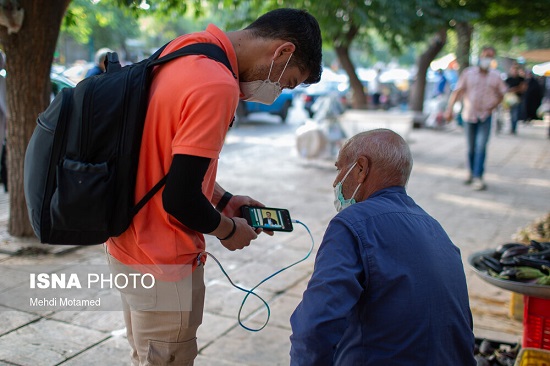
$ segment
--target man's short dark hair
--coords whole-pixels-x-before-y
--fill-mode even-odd
[[[282,39],[293,43],[296,47],[292,58],[290,64],[295,65],[303,72],[309,72],[309,76],[304,82],[304,84],[311,84],[319,82],[322,70],[322,43],[320,27],[316,19],[304,10],[284,8],[271,11],[261,16],[244,29],[252,31],[255,36],[272,39]]]

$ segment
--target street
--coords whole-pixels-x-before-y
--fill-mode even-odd
[[[299,302],[313,268],[314,256],[328,222],[334,215],[332,182],[336,174],[333,159],[304,159],[299,157],[295,147],[295,132],[304,119],[305,113],[298,106],[292,109],[286,124],[281,124],[278,117],[255,113],[229,132],[219,161],[218,182],[231,193],[248,195],[271,207],[288,208],[292,218],[302,221],[311,230],[315,246],[310,258],[264,282],[256,291],[270,306],[269,322],[263,330],[256,332],[247,330],[240,326],[237,318],[245,293],[232,287],[214,260],[208,259],[206,267],[206,301],[204,319],[198,335],[199,356],[194,364],[201,366],[250,365],[289,365],[290,315]],[[517,342],[521,339],[522,323],[508,317],[510,293],[483,282],[468,268],[467,259],[472,253],[510,241],[517,231],[548,212],[548,198],[550,194],[550,145],[546,137],[547,127],[541,125],[521,126],[519,136],[493,135],[489,144],[487,175],[488,191],[474,192],[464,185],[465,143],[461,128],[450,125],[444,130],[413,129],[409,141],[415,163],[407,191],[424,209],[438,220],[461,251],[467,277],[476,336]],[[23,286],[29,266],[44,265],[53,268],[77,268],[85,264],[103,264],[105,260],[102,246],[93,246],[59,255],[16,256],[7,252],[0,255],[2,269],[5,274],[0,283],[0,326],[0,364],[21,365],[128,365],[129,347],[126,342],[122,314],[116,311],[24,311],[4,307],[17,289],[16,282]],[[275,272],[306,257],[312,243],[306,229],[296,224],[292,233],[277,233],[272,237],[263,234],[244,250],[229,253],[215,238],[207,237],[207,250],[218,259],[235,284],[249,290]],[[241,321],[247,328],[258,329],[266,323],[268,313],[263,303],[250,295],[241,311]],[[2,237],[6,248],[17,247],[19,241],[6,235],[4,227]],[[0,203],[5,213],[7,201],[5,194],[0,194]]]

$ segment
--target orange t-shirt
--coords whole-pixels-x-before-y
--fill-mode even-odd
[[[156,68],[153,75],[140,153],[135,198],[136,203],[168,172],[174,155],[184,154],[210,158],[211,162],[203,181],[202,189],[205,196],[211,200],[214,189],[219,154],[239,100],[239,82],[223,64],[203,56],[192,55],[179,58]],[[135,216],[131,225],[121,236],[107,240],[108,253],[126,265],[170,265],[195,264],[197,255],[205,250],[205,241],[202,234],[189,229],[167,213],[162,206],[162,189]],[[167,46],[162,55],[190,44],[204,42],[217,44],[225,51],[234,72],[238,74],[236,53],[228,37],[217,26],[209,25],[205,31],[178,37]]]

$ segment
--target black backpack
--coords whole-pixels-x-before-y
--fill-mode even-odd
[[[140,148],[147,106],[152,67],[186,55],[204,55],[223,64],[234,74],[226,55],[220,47],[209,43],[199,43],[190,45],[159,58],[164,46],[149,58],[122,68],[115,52],[106,57],[107,72],[83,80],[73,88],[65,88],[55,98],[47,109],[39,115],[36,126],[26,151],[24,169],[24,190],[29,216],[34,232],[42,243],[57,244],[100,244],[123,233],[129,226],[133,217],[164,184],[166,177],[157,183],[138,203],[134,204],[135,187]]]

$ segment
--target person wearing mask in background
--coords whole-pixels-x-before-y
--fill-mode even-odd
[[[240,99],[272,105],[284,88],[292,89],[301,84],[319,83],[322,70],[322,40],[319,25],[315,18],[305,11],[296,9],[277,9],[261,16],[244,29],[226,33],[211,23],[204,31],[180,36],[168,44],[161,56],[191,44],[208,42],[219,46],[226,54],[233,72],[221,63],[202,55],[195,55],[178,58],[153,70],[137,175],[136,200],[141,198],[163,177],[167,176],[164,188],[147,203],[134,218],[129,228],[118,237],[111,238],[106,242],[107,255],[113,276],[137,268],[147,268],[155,272],[159,288],[156,293],[144,292],[136,293],[127,288],[120,289],[128,340],[131,346],[133,365],[193,365],[198,349],[196,334],[202,320],[205,290],[204,280],[205,234],[217,237],[223,247],[231,251],[247,247],[261,230],[255,230],[241,217],[240,206],[264,206],[248,196],[230,194],[215,182],[219,156]],[[154,310],[159,306],[172,307],[161,311]]]
[[[514,63],[510,68],[508,76],[505,82],[508,86],[508,90],[504,98],[508,105],[510,115],[511,125],[510,134],[516,135],[517,131],[517,125],[520,115],[520,110],[521,106],[522,96],[526,88],[525,80],[520,74],[520,68],[518,64]]]
[[[101,74],[106,71],[105,67],[105,63],[104,65],[105,58],[109,52],[113,52],[111,49],[107,48],[100,48],[96,53],[94,59],[94,66],[88,70],[85,76],[86,77],[88,77]]]
[[[291,316],[291,366],[369,365],[442,365],[475,366],[473,324],[469,303],[466,279],[459,249],[455,246],[439,223],[414,202],[405,189],[413,164],[411,153],[407,144],[401,136],[388,129],[378,129],[357,134],[347,141],[341,149],[336,162],[337,173],[333,186],[335,190],[335,207],[339,213],[329,223],[316,256],[314,270],[300,303]]]
[[[454,91],[450,96],[448,105],[444,116],[447,121],[451,121],[453,114],[453,106],[457,100],[462,100],[463,107],[461,115],[467,140],[469,175],[465,183],[471,185],[474,190],[486,190],[486,184],[482,178],[485,170],[486,150],[490,135],[493,112],[501,102],[507,89],[498,72],[490,68],[496,56],[495,48],[486,45],[481,51],[478,66],[472,66],[465,69],[460,76]]]

